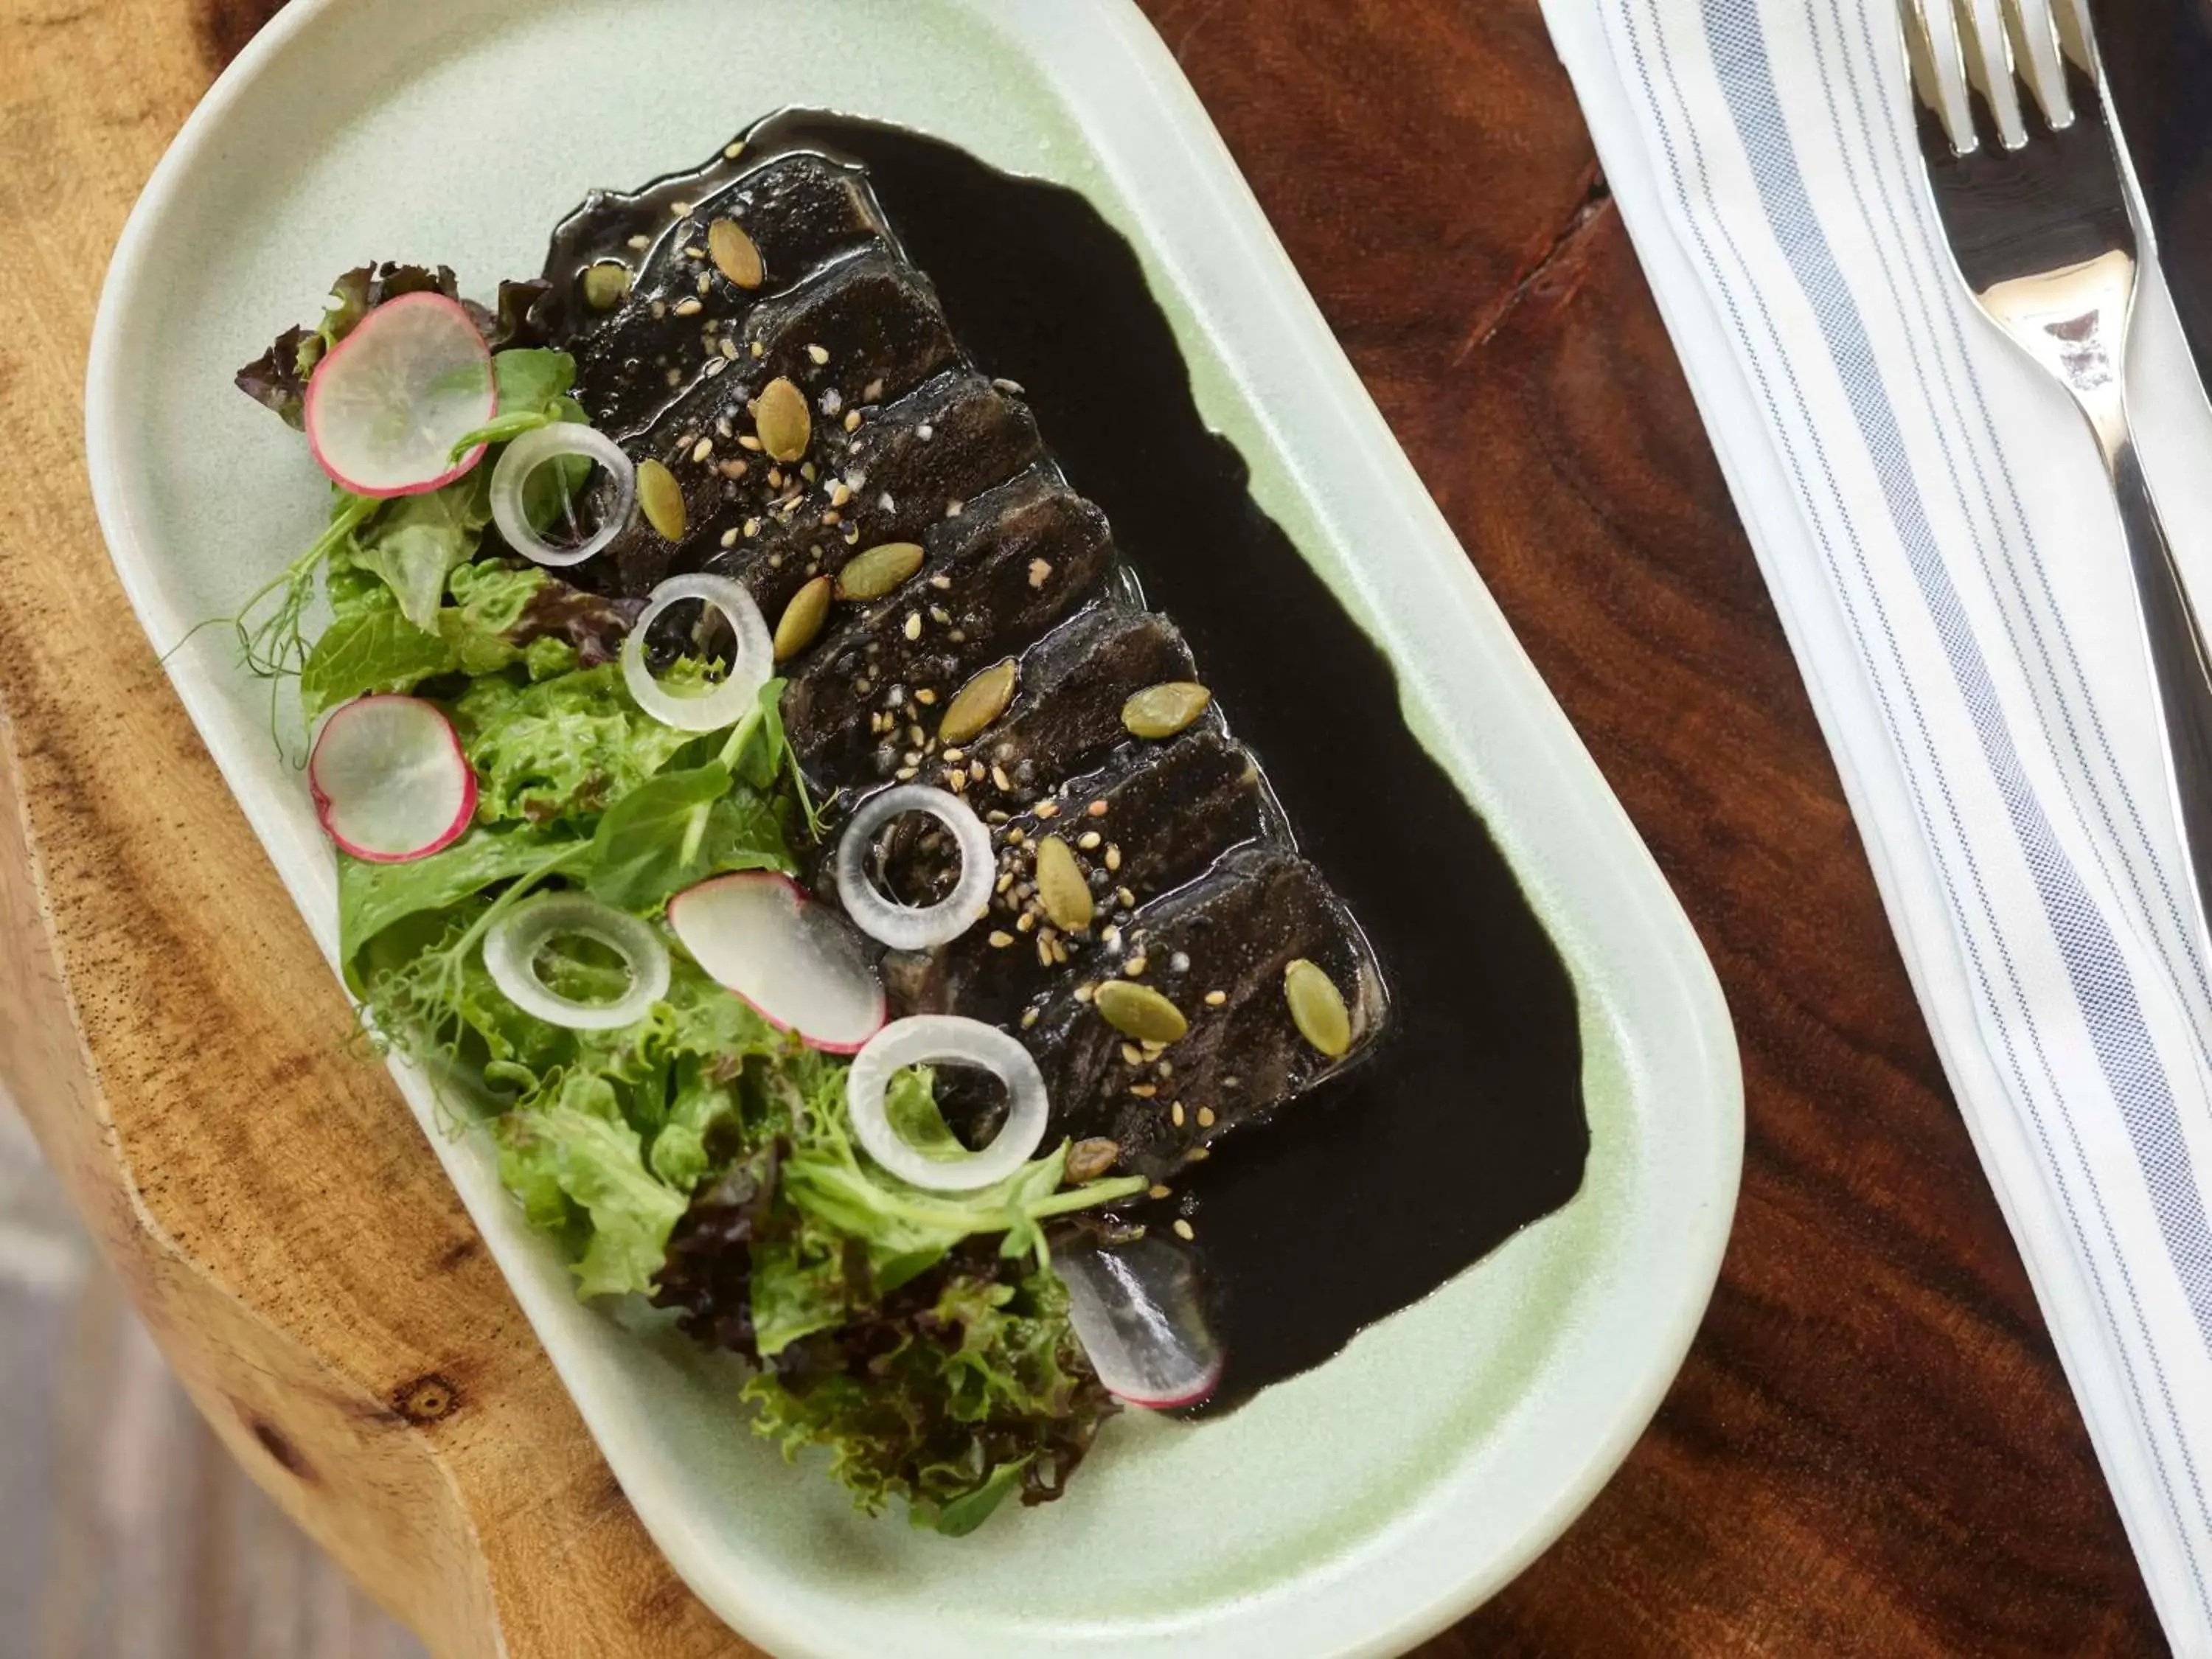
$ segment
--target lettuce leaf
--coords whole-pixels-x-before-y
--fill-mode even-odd
[[[617,665],[607,664],[521,686],[501,676],[477,678],[453,708],[479,785],[478,819],[485,823],[581,821],[599,813],[664,768],[695,736],[665,726],[639,710],[623,686]]]

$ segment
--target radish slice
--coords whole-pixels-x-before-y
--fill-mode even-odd
[[[477,803],[477,782],[452,723],[434,704],[412,696],[374,694],[344,704],[327,719],[317,738],[309,759],[308,779],[319,822],[339,848],[356,858],[374,862],[402,862],[428,856],[453,843],[468,827]]]
[[[497,987],[518,1008],[550,1024],[577,1030],[618,1029],[636,1023],[668,992],[671,973],[666,949],[653,929],[641,921],[579,892],[547,893],[526,900],[493,925],[483,943],[483,963]],[[536,959],[547,944],[562,936],[579,936],[599,943],[623,957],[630,983],[622,998],[608,1003],[582,1002],[548,988],[540,975]]]
[[[872,937],[894,949],[915,951],[945,944],[967,932],[987,912],[996,869],[988,831],[967,802],[948,792],[917,783],[888,788],[864,802],[849,822],[836,854],[835,873],[840,901],[854,922]],[[866,866],[877,834],[892,820],[913,811],[935,817],[952,832],[961,855],[961,872],[951,895],[933,906],[916,907],[897,903],[883,894],[868,877]]]
[[[316,460],[340,487],[359,495],[388,497],[431,491],[467,471],[483,453],[480,444],[455,465],[450,456],[455,443],[490,420],[497,407],[491,353],[461,305],[434,292],[404,295],[377,307],[316,366],[305,396],[305,428]]]
[[[1188,1254],[1158,1239],[1144,1238],[1110,1249],[1087,1245],[1055,1249],[1051,1261],[1070,1292],[1070,1321],[1097,1374],[1109,1391],[1130,1404],[1158,1410],[1192,1405],[1209,1395],[1220,1381],[1225,1358],[1206,1323],[1196,1274]]]
[[[559,422],[521,434],[507,446],[493,472],[489,501],[495,522],[509,547],[542,566],[565,567],[580,563],[603,550],[628,526],[635,502],[635,466],[614,441],[590,427],[570,422]],[[614,483],[614,498],[595,534],[578,545],[565,547],[546,542],[531,525],[525,506],[525,493],[530,478],[550,462],[572,456],[592,461],[606,469]]]
[[[759,693],[774,671],[771,635],[757,604],[743,584],[728,578],[696,573],[672,578],[658,586],[622,645],[621,659],[625,684],[641,709],[663,724],[682,731],[712,732],[732,726],[757,706]],[[734,635],[735,653],[726,679],[702,696],[679,696],[665,692],[653,678],[643,656],[649,626],[671,605],[687,599],[702,601],[722,614]]]
[[[743,999],[777,1028],[795,1032],[807,1045],[829,1053],[850,1054],[859,1049],[884,1025],[885,1006],[882,988],[865,959],[858,937],[832,910],[809,899],[790,878],[773,872],[749,871],[704,881],[675,896],[668,904],[668,921],[681,943],[709,976]]]
[[[971,1191],[1005,1181],[1029,1161],[1044,1136],[1048,1115],[1047,1089],[1034,1059],[1017,1040],[994,1027],[960,1016],[927,1015],[903,1018],[885,1026],[859,1051],[848,1074],[848,1104],[856,1136],[873,1160],[895,1176],[921,1188],[951,1192]],[[1010,1099],[1006,1121],[998,1135],[982,1151],[942,1158],[926,1153],[908,1142],[889,1121],[884,1099],[892,1075],[902,1067],[940,1061],[958,1062],[990,1071],[1005,1085]]]

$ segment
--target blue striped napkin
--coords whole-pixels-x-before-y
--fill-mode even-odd
[[[1544,0],[1544,8],[1832,747],[1895,931],[1981,1159],[2011,1225],[2165,1627],[2178,1652],[2212,1655],[2212,981],[2186,916],[2185,877],[2117,520],[2089,434],[2063,395],[1980,317],[1959,284],[1924,187],[1893,0]],[[2142,453],[2185,572],[2212,611],[2212,418],[2155,273],[2142,295],[2129,369]]]

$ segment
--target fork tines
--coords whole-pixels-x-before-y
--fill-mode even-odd
[[[2021,93],[2022,82],[2051,131],[2064,131],[2075,120],[2075,88],[2069,86],[2068,63],[2093,78],[2095,61],[2084,0],[1899,0],[1915,92],[1941,123],[1956,154],[1972,154],[1985,136],[2008,149],[2018,149],[2028,140],[2027,100]]]

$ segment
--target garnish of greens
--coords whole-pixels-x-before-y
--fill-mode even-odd
[[[497,412],[453,452],[486,447],[474,466],[436,489],[378,499],[335,488],[328,526],[236,618],[242,659],[258,676],[293,677],[311,719],[371,694],[411,693],[449,720],[476,791],[473,822],[442,851],[385,863],[338,854],[343,970],[376,1043],[423,1065],[461,1117],[493,1139],[506,1188],[573,1266],[581,1296],[644,1295],[676,1308],[685,1329],[758,1364],[743,1392],[757,1430],[794,1455],[817,1448],[864,1510],[903,1499],[916,1523],[963,1534],[1012,1492],[1030,1503],[1056,1497],[1115,1402],[1086,1364],[1045,1238],[1048,1221],[1141,1191],[1141,1178],[1066,1184],[1063,1143],[980,1191],[929,1191],[893,1178],[858,1148],[847,1109],[847,1060],[809,1048],[708,977],[661,924],[671,896],[726,872],[796,870],[820,831],[782,728],[778,680],[727,730],[698,734],[663,725],[637,707],[615,659],[638,606],[603,598],[514,556],[491,520],[489,485],[503,444],[546,424],[587,418],[569,394],[574,364],[532,335],[533,284],[507,284],[495,311],[470,310],[492,354]],[[566,888],[656,926],[669,945],[669,988],[633,1025],[574,1030],[526,1014],[498,989],[483,960],[484,936],[529,896]],[[451,272],[387,264],[346,273],[319,325],[290,331],[239,377],[241,386],[297,426],[314,367],[380,305],[404,293],[454,293]],[[628,982],[620,958],[580,938],[548,945],[535,966],[548,988],[575,1001],[615,1001]],[[951,1139],[926,1069],[908,1068],[886,1094],[886,1113],[917,1146]],[[584,480],[547,466],[532,521],[551,522]],[[663,689],[704,691],[720,665],[685,657],[659,671]],[[330,620],[310,630],[319,596]]]

